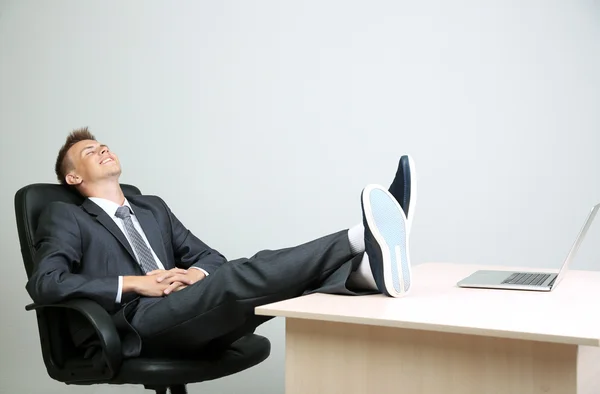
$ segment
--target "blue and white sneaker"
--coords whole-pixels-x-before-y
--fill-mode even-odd
[[[402,208],[392,194],[379,185],[368,185],[362,191],[361,200],[363,215],[363,222],[365,230],[365,247],[375,282],[380,292],[391,297],[401,297],[409,291],[411,284],[411,271],[408,244],[408,233],[406,223],[406,217]]]
[[[389,188],[389,191],[399,203],[403,210],[407,219],[407,230],[410,232],[416,206],[417,194],[417,178],[415,164],[411,156],[407,155],[403,155],[400,159],[396,175],[392,183]]]

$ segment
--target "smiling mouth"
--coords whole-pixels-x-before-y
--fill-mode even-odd
[[[111,158],[107,158],[103,160],[99,163],[102,165],[107,163],[115,161]]]

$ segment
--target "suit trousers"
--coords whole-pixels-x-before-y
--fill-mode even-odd
[[[357,293],[348,289],[345,284],[351,272],[357,268],[363,254],[353,254],[350,248],[347,229],[295,247],[277,250],[264,250],[251,257],[226,262],[213,273],[199,282],[164,297],[150,298],[142,297],[130,321],[142,339],[142,354],[151,355],[161,354],[166,355],[190,353],[213,346],[226,346],[241,337],[254,331],[257,326],[271,318],[254,315],[254,309],[258,306],[291,298],[314,292],[322,292],[352,295]]]

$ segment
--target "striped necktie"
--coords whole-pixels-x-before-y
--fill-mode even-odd
[[[127,233],[138,258],[138,262],[142,268],[144,273],[159,269],[159,268],[155,260],[149,247],[144,240],[141,235],[136,229],[131,218],[131,212],[129,207],[125,206],[121,206],[116,210],[115,216],[123,220]]]

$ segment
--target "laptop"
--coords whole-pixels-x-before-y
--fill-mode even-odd
[[[558,273],[538,272],[502,271],[486,270],[479,270],[458,282],[457,286],[465,288],[477,288],[498,289],[517,290],[540,291],[551,291],[556,288],[565,275],[567,270],[591,225],[600,207],[600,203],[593,207],[568,254],[559,272]]]

